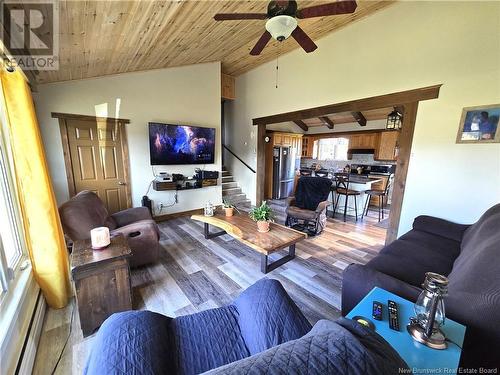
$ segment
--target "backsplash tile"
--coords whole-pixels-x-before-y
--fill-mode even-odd
[[[396,164],[392,162],[382,161],[376,161],[373,154],[353,154],[351,160],[321,160],[309,158],[301,158],[301,167],[306,168],[311,167],[312,164],[320,164],[322,168],[334,170],[341,169],[347,165],[356,164],[385,165],[392,164]]]

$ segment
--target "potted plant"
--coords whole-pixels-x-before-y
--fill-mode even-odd
[[[250,218],[257,223],[258,232],[264,233],[270,231],[269,224],[273,219],[273,213],[271,207],[267,205],[267,201],[263,201],[259,207],[254,207],[249,213]]]
[[[235,207],[233,203],[227,198],[223,198],[223,208],[225,212],[225,216],[228,217],[230,217],[234,215],[234,211]]]

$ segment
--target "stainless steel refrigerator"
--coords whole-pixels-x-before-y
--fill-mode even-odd
[[[292,195],[293,191],[295,171],[297,161],[295,148],[287,147],[273,147],[273,190],[272,199],[283,199]]]

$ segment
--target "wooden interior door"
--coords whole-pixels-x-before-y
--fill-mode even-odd
[[[128,158],[124,148],[125,127],[118,122],[107,119],[94,118],[88,119],[87,118],[64,118],[67,140],[67,146],[70,158],[72,179],[74,188],[69,195],[73,195],[83,190],[89,190],[95,192],[105,204],[110,214],[131,207],[131,203],[128,176]]]

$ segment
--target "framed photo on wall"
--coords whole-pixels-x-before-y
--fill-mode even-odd
[[[456,141],[456,143],[500,143],[500,131],[499,127],[500,111],[500,104],[488,105],[483,106],[467,107],[463,109]]]

